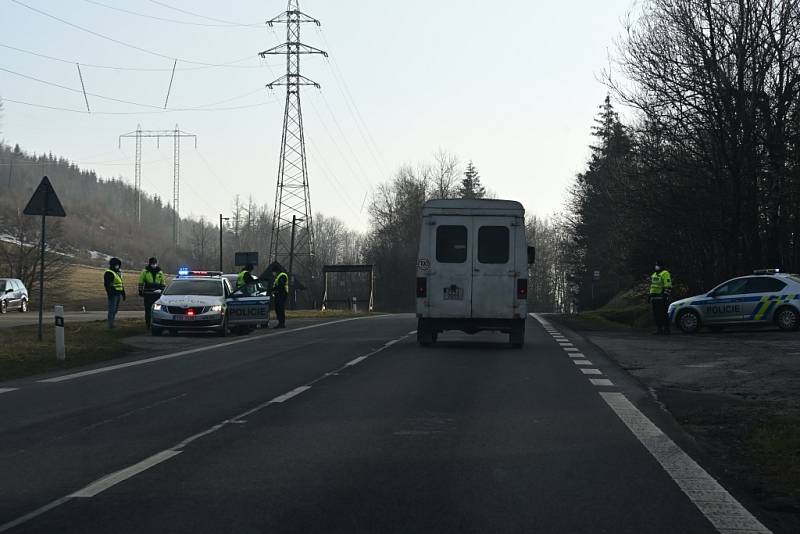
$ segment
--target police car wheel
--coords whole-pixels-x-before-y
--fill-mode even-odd
[[[1,301],[0,302],[0,314],[4,314],[7,313],[7,301],[3,300]]]
[[[228,319],[227,315],[223,318],[223,322],[221,327],[216,334],[220,337],[226,337],[228,333],[229,328],[228,327]]]
[[[28,310],[28,302],[26,299],[22,299],[19,311],[22,313],[26,313]]]
[[[698,332],[700,328],[700,318],[698,314],[691,310],[686,310],[681,312],[677,319],[677,323],[680,329],[685,333],[692,334]]]
[[[794,309],[787,307],[779,309],[776,313],[776,320],[777,324],[781,330],[790,331],[797,330],[800,326],[800,316]]]

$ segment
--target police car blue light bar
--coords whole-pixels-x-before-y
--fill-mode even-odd
[[[179,277],[180,276],[188,276],[190,272],[189,268],[185,266],[183,266],[179,268],[177,273]]]

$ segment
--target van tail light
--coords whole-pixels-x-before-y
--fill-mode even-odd
[[[423,277],[418,277],[416,280],[416,298],[427,298],[427,278]]]
[[[527,299],[528,291],[528,279],[527,278],[523,279],[518,279],[517,284],[517,299]]]

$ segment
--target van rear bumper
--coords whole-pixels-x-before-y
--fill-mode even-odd
[[[524,327],[525,319],[518,319],[478,318],[438,318],[420,317],[427,327],[435,332],[440,332],[448,330],[458,330],[468,333],[475,333],[479,331],[497,331],[505,333],[511,333],[514,328]]]

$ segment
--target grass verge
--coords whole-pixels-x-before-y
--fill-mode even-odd
[[[54,325],[45,325],[43,329],[43,342],[37,341],[37,325],[23,326],[0,330],[0,381],[8,380],[36,374],[70,368],[113,359],[126,355],[135,349],[121,342],[124,338],[143,333],[145,329],[143,319],[117,320],[115,329],[111,331],[103,321],[96,322],[68,323],[65,329],[66,350],[67,358],[63,361],[57,360],[55,354]]]

